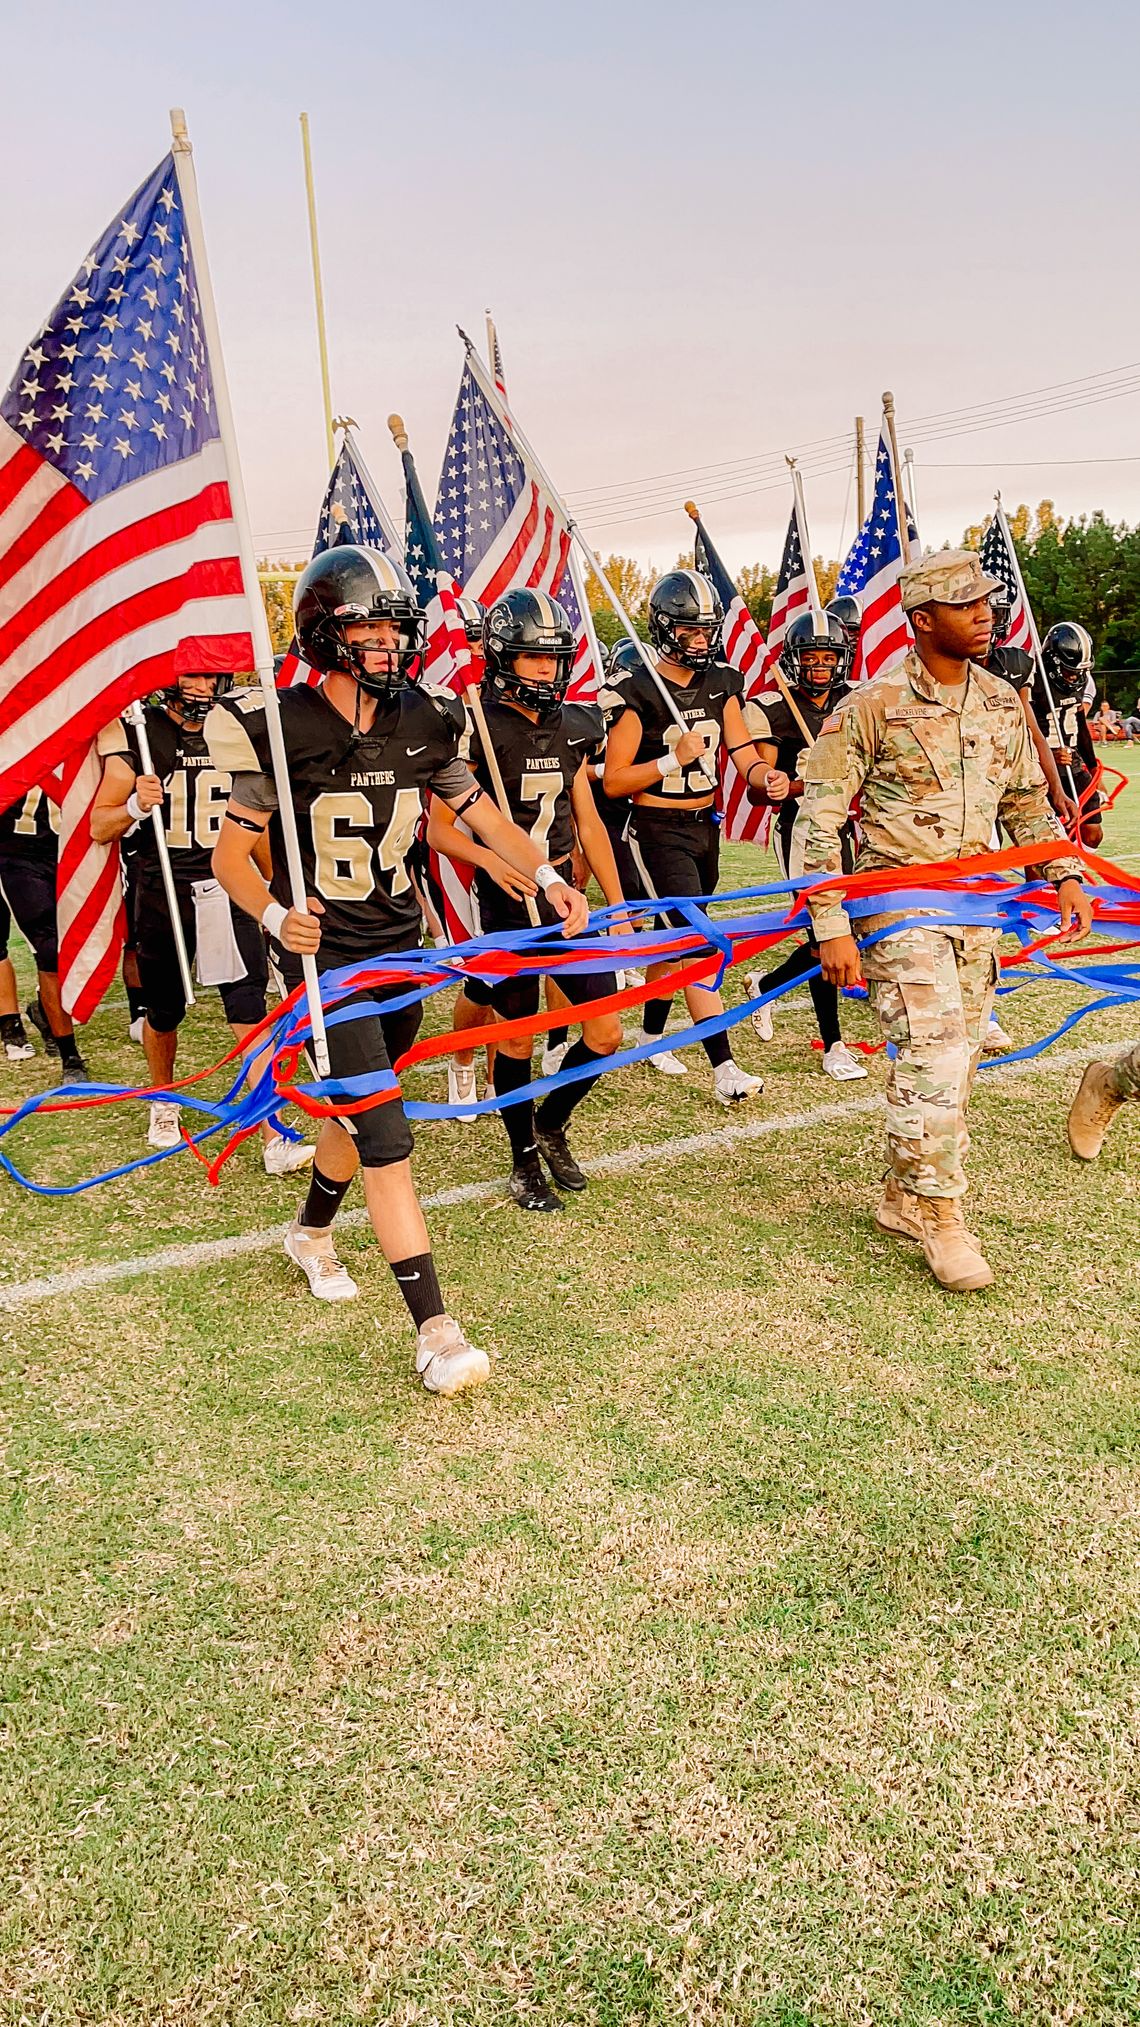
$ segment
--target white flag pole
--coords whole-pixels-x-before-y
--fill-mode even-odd
[[[302,111],[300,119],[313,277],[326,440],[330,471],[335,460],[334,425],[332,406],[327,338],[318,233],[316,205],[308,115]]]
[[[916,528],[918,527],[917,494],[915,462],[913,449],[905,449],[903,453],[904,464],[907,480],[907,500],[912,519]]]
[[[301,855],[274,674],[273,648],[257,575],[255,554],[206,253],[192,152],[182,109],[171,110],[174,164],[197,281],[207,351],[213,382],[220,439],[225,452],[232,513],[250,616],[255,668],[263,695],[293,906],[299,913],[308,913]],[[323,1077],[329,1073],[329,1060],[316,960],[310,953],[302,958],[317,1073]]]
[[[1030,632],[1033,655],[1046,698],[1051,725],[1059,747],[1063,747],[1059,715],[1044,663],[1040,639],[1035,619],[1027,593],[1018,556],[999,491],[995,496],[996,515],[1013,571],[1018,591],[1024,607]],[[1072,799],[1080,805],[1071,764],[1067,762],[1064,770]]]
[[[196,1005],[188,956],[170,858],[168,843],[160,804],[149,813],[154,833],[162,881],[168,906],[186,1006]],[[148,774],[155,774],[142,703],[136,700],[125,713],[135,729],[143,771]]]
[[[897,442],[894,397],[890,391],[885,391],[882,397],[884,425],[887,431],[891,459],[900,537],[900,547],[904,566],[920,554],[920,544],[917,540],[912,544],[907,523],[907,505]]]
[[[814,623],[818,630],[823,610],[816,580],[808,530],[802,478],[794,457],[786,456],[792,480],[797,534],[808,588],[810,605]]]
[[[396,560],[403,561],[404,543],[386,507],[360,451],[351,420],[343,420],[341,426],[368,502],[381,526]]]
[[[689,730],[648,649],[637,633],[636,627],[602,568],[599,560],[577,521],[570,512],[521,428],[508,414],[495,386],[469,337],[459,328],[466,349],[468,364],[485,398],[503,427],[516,442],[557,508],[572,538],[594,574],[624,630],[632,640],[674,723],[685,733]],[[716,786],[715,760],[706,755],[700,766],[712,787]]]

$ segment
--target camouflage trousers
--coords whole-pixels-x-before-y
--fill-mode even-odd
[[[977,928],[910,927],[863,950],[863,968],[886,1040],[895,1047],[887,1078],[887,1146],[891,1172],[905,1188],[921,1196],[950,1199],[963,1195],[968,1187],[963,1165],[970,1146],[965,1114],[992,1006],[996,976],[997,931]],[[874,917],[860,926],[868,933],[898,917]]]
[[[1118,1094],[1123,1098],[1133,1098],[1140,1099],[1140,1043],[1115,1060],[1111,1066],[1113,1078]]]

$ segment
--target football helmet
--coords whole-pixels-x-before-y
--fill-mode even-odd
[[[1051,687],[1056,695],[1068,701],[1079,701],[1084,693],[1088,676],[1093,672],[1095,661],[1091,636],[1082,625],[1072,622],[1060,622],[1051,627],[1043,640],[1041,648],[1043,666]]]
[[[165,706],[177,709],[184,724],[191,726],[200,725],[205,721],[215,701],[232,688],[234,679],[232,673],[187,670],[180,673],[175,682],[157,693],[157,700]],[[187,695],[183,684],[198,677],[213,680],[214,689],[211,695],[204,697]]]
[[[520,703],[537,712],[540,719],[551,716],[560,708],[568,691],[575,649],[574,632],[564,608],[554,598],[536,589],[519,587],[508,592],[487,610],[483,627],[483,647],[486,660],[485,690],[495,697]],[[556,673],[553,680],[538,682],[519,675],[515,667],[516,659],[532,656],[556,657]]]
[[[993,628],[991,646],[995,647],[1003,645],[1007,637],[1013,614],[1013,595],[1004,583],[991,594],[989,600],[993,617]]]
[[[709,578],[695,569],[682,568],[668,572],[656,582],[650,594],[648,614],[649,639],[655,650],[672,663],[697,671],[707,669],[717,661],[720,653],[724,614],[722,602]],[[685,644],[685,632],[699,630],[705,633],[707,646],[696,651]]]
[[[423,614],[406,571],[391,556],[375,548],[345,544],[320,553],[312,559],[298,581],[294,595],[294,625],[299,650],[306,663],[321,673],[347,673],[365,692],[384,696],[406,685],[423,647]],[[399,629],[399,647],[388,652],[388,669],[374,674],[365,668],[366,647],[347,640],[347,626],[381,620],[394,621]]]
[[[810,610],[796,615],[786,629],[780,655],[781,668],[793,687],[799,690],[813,702],[825,705],[833,692],[845,683],[850,673],[853,655],[843,623],[836,615],[825,611],[817,617]],[[805,669],[802,664],[802,655],[809,650],[833,652],[836,662],[831,670]]]
[[[464,593],[458,593],[456,603],[464,628],[468,645],[478,647],[482,653],[482,639],[485,608],[478,599]]]
[[[861,625],[862,614],[858,598],[850,594],[838,594],[830,600],[824,609],[826,615],[830,615],[838,620],[846,636],[849,648],[854,651],[857,647]]]

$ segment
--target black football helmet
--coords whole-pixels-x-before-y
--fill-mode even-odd
[[[1090,634],[1081,624],[1070,622],[1060,622],[1051,627],[1043,640],[1041,650],[1044,669],[1054,694],[1066,700],[1078,702],[1083,695],[1088,679],[1096,664]]]
[[[625,686],[634,673],[645,666],[643,657],[635,641],[628,635],[616,641],[607,654],[598,695],[598,703],[605,720],[607,732],[626,709]]]
[[[550,717],[563,705],[569,685],[575,649],[574,631],[563,606],[544,592],[529,588],[516,588],[503,595],[486,613],[483,628],[483,647],[487,665],[484,687],[492,696],[525,704],[542,718]],[[514,664],[519,657],[556,656],[557,670],[553,681],[536,682],[518,674]]]
[[[210,671],[181,670],[175,682],[158,693],[157,701],[166,706],[177,709],[184,724],[194,726],[204,722],[215,701],[232,688],[234,679],[233,674]],[[215,686],[211,695],[206,697],[188,695],[183,686],[185,682],[198,678],[213,680]]]
[[[375,548],[345,544],[320,553],[311,560],[298,581],[294,595],[294,627],[299,651],[306,662],[322,674],[337,672],[349,675],[365,691],[382,697],[407,683],[423,647],[423,614],[406,571],[393,557]],[[346,626],[381,620],[394,621],[399,629],[399,647],[389,653],[389,669],[381,673],[369,673],[365,666],[365,647],[347,641]]]
[[[993,617],[992,647],[1001,646],[1006,640],[1012,619],[1014,602],[1013,595],[1004,582],[1000,587],[991,593],[989,601]]]
[[[824,609],[826,614],[837,619],[845,634],[849,648],[853,651],[857,648],[861,625],[862,614],[858,598],[849,594],[838,594],[830,600]]]
[[[796,615],[786,629],[780,655],[781,667],[790,684],[816,704],[825,705],[832,693],[846,682],[851,670],[853,655],[842,621],[828,610],[817,616],[809,610]],[[803,669],[801,657],[810,650],[834,652],[836,664],[830,672]]]
[[[457,597],[456,604],[463,623],[468,645],[478,647],[482,653],[483,624],[486,610],[478,599],[461,592]]]
[[[667,572],[654,586],[649,598],[648,629],[650,642],[656,651],[675,664],[698,671],[706,669],[716,662],[720,652],[724,615],[722,602],[709,578],[697,570],[684,568]],[[694,651],[683,643],[685,629],[705,631],[707,644],[704,649]]]

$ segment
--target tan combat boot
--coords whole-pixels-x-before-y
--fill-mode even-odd
[[[874,1216],[875,1225],[884,1232],[922,1244],[924,1229],[919,1199],[892,1174],[886,1178]]]
[[[1067,1129],[1070,1146],[1075,1156],[1084,1161],[1094,1160],[1101,1152],[1108,1127],[1117,1111],[1126,1101],[1115,1088],[1112,1065],[1093,1061],[1086,1067],[1068,1116]]]
[[[990,1286],[994,1279],[993,1272],[983,1256],[976,1238],[965,1228],[961,1203],[958,1199],[920,1198],[923,1221],[923,1251],[928,1264],[940,1285],[954,1292],[968,1292]]]

